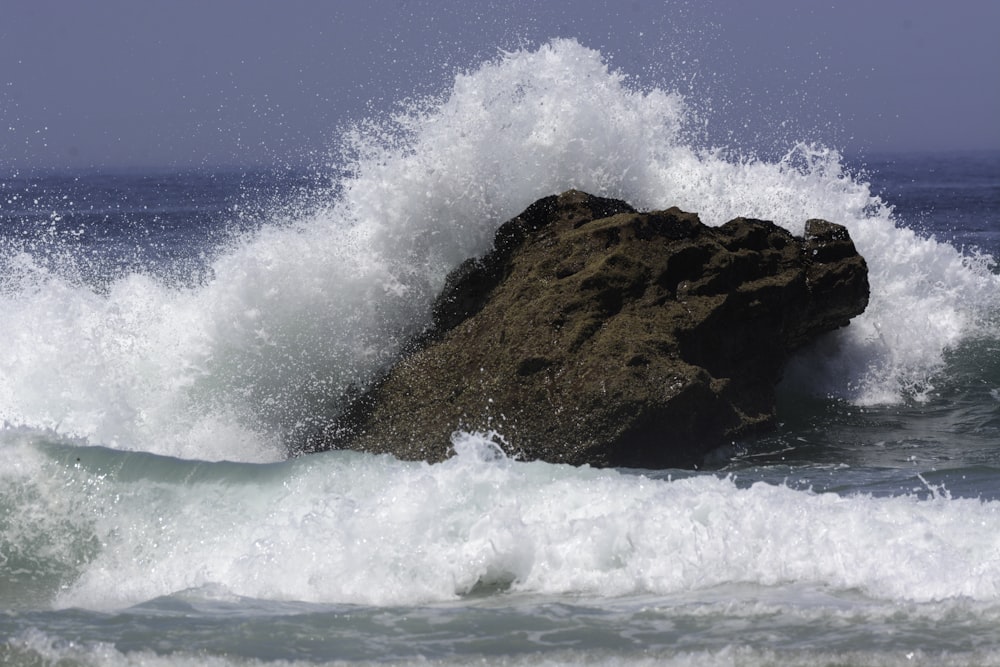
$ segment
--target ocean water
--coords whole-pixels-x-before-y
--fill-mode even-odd
[[[597,52],[563,39],[481,64],[460,75],[442,96],[395,108],[345,130],[324,164],[313,169],[6,173],[0,179],[0,659],[3,665],[571,665],[1000,665],[1000,274],[1000,153],[843,156],[831,148],[791,141],[784,156],[756,159],[734,147],[706,146],[689,100],[611,71]],[[429,320],[429,306],[451,268],[488,248],[496,227],[538,198],[574,187],[651,209],[677,205],[716,225],[739,215],[771,219],[799,234],[809,217],[845,223],[869,264],[873,298],[865,314],[794,357],[780,390],[779,427],[771,434],[736,444],[696,471],[601,470],[510,459],[501,434],[455,433],[453,459],[434,465],[346,451],[287,458],[288,445],[318,418],[338,410],[337,397],[370,381]]]

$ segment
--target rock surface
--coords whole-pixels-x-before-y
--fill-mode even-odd
[[[676,209],[639,213],[623,202],[571,191],[540,200],[498,230],[493,251],[456,269],[435,306],[435,326],[377,385],[361,396],[309,449],[345,448],[390,453],[405,459],[442,460],[451,454],[451,433],[460,430],[501,433],[508,453],[526,460],[651,468],[696,466],[710,450],[773,424],[776,386],[789,353],[823,333],[845,325],[868,305],[867,267],[844,227],[821,220],[808,220],[802,239],[767,221],[737,218],[716,229],[702,224],[696,215]]]

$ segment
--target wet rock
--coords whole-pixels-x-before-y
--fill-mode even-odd
[[[311,449],[345,448],[390,453],[405,459],[441,460],[450,455],[453,431],[498,431],[510,455],[561,463],[653,468],[697,466],[709,451],[772,425],[775,417],[775,388],[791,352],[863,312],[868,300],[867,268],[844,227],[821,220],[808,220],[802,239],[767,221],[739,218],[713,229],[679,209],[639,213],[626,203],[571,191],[539,200],[498,230],[493,252],[465,263],[452,274],[434,309],[435,325],[389,372],[307,447]]]

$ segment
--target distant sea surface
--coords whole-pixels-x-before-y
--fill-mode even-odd
[[[558,40],[536,51],[512,53],[458,78],[451,94],[390,124],[370,123],[344,135],[340,152],[324,169],[8,172],[0,176],[0,659],[2,665],[1000,665],[1000,274],[1000,152],[871,155],[855,159],[815,145],[794,142],[781,160],[755,160],[698,146],[682,100],[667,91],[634,89],[605,66],[599,53]],[[777,431],[726,450],[700,471],[604,470],[513,460],[497,435],[456,433],[453,459],[433,465],[347,451],[287,458],[285,445],[347,390],[369,382],[428,321],[429,305],[452,267],[487,250],[497,227],[539,197],[574,187],[647,209],[679,205],[715,225],[740,215],[771,219],[798,234],[809,217],[844,223],[869,264],[873,298],[866,313],[794,357],[780,389]]]

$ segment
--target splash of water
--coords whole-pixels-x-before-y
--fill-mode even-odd
[[[677,93],[642,86],[609,68],[599,53],[571,40],[555,40],[535,50],[508,53],[456,77],[452,89],[440,98],[410,104],[388,120],[360,122],[343,135],[336,163],[346,174],[325,202],[309,202],[308,213],[244,236],[212,264],[211,279],[195,287],[177,287],[137,273],[122,277],[99,295],[71,279],[35,265],[30,254],[20,255],[4,280],[0,329],[0,420],[47,429],[111,446],[202,459],[273,460],[283,457],[283,442],[319,415],[337,410],[337,397],[366,383],[395,357],[404,341],[429,323],[429,305],[450,270],[467,257],[487,251],[496,227],[539,197],[573,188],[618,198],[647,209],[678,205],[714,225],[740,215],[770,219],[799,234],[807,218],[821,217],[846,225],[871,268],[872,300],[867,313],[801,358],[793,372],[814,391],[839,395],[861,403],[892,402],[927,385],[947,349],[973,332],[982,309],[995,310],[999,283],[986,264],[901,227],[865,182],[846,171],[836,151],[799,143],[777,162],[736,157],[728,150],[703,148],[688,138],[694,116]]]

